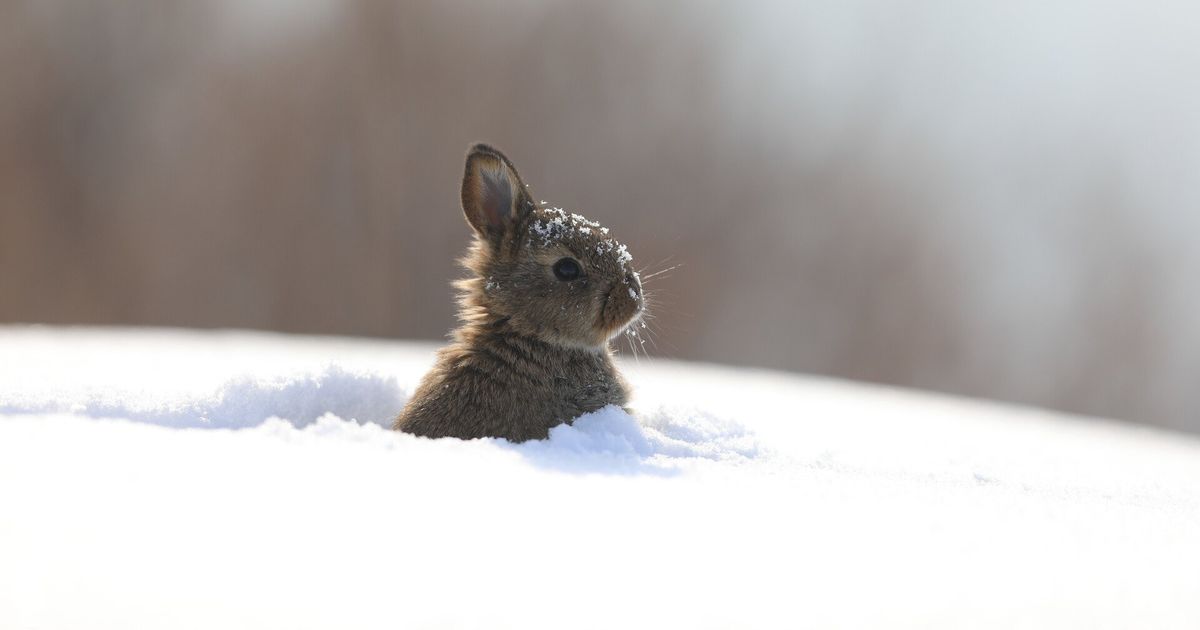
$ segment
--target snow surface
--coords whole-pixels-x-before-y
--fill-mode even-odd
[[[610,408],[553,430],[550,440],[516,445],[498,440],[427,440],[384,430],[432,359],[434,345],[232,332],[0,327],[0,628],[457,628],[1039,627],[1056,628],[1200,627],[1200,443],[1181,436],[1030,410],[763,371],[652,361],[623,366],[636,391],[637,419]]]

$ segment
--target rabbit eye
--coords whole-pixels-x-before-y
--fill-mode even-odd
[[[553,271],[557,279],[564,281],[569,281],[578,278],[581,274],[581,270],[578,262],[570,258],[562,258],[553,265]]]

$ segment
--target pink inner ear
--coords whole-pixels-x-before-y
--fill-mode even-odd
[[[489,226],[499,228],[509,219],[512,212],[512,197],[510,185],[502,171],[492,171],[486,168],[480,168],[480,208]]]

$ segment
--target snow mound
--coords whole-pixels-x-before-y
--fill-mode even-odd
[[[739,424],[699,412],[682,412],[674,415],[666,410],[659,410],[640,421],[619,408],[610,406],[576,419],[571,425],[561,425],[551,430],[548,440],[523,443],[515,447],[531,461],[558,470],[581,472],[630,472],[663,473],[671,471],[680,460],[699,459],[726,462],[738,462],[756,457],[761,450],[752,434]]]
[[[16,391],[0,393],[0,416],[64,414],[100,419],[117,419],[179,429],[248,429],[273,421],[267,430],[280,436],[278,422],[300,430],[315,424],[319,435],[377,435],[357,425],[364,422],[387,429],[409,396],[394,376],[351,371],[337,364],[309,373],[234,377],[209,393],[145,399],[137,389],[100,392],[67,388],[35,396]],[[668,472],[673,460],[696,458],[724,461],[754,457],[760,451],[751,434],[740,424],[692,409],[674,413],[664,409],[654,410],[641,422],[619,408],[610,406],[553,429],[548,440],[513,445],[504,440],[489,440],[499,447],[511,448],[541,466],[574,472]]]
[[[258,379],[247,376],[233,378],[209,395],[166,401],[145,401],[127,393],[86,394],[80,397],[60,393],[52,398],[20,397],[14,394],[0,399],[0,414],[69,413],[96,418],[117,418],[175,428],[248,428],[274,417],[285,419],[299,429],[328,414],[339,417],[387,426],[407,399],[394,377],[352,373],[338,366],[331,366],[320,372],[273,379]]]
[[[610,406],[553,429],[548,440],[515,444],[502,440],[430,440],[386,429],[433,359],[434,345],[252,333],[0,327],[0,628],[249,628],[974,627],[1196,628],[1200,607],[1200,444],[1191,438],[1037,411],[770,372],[654,361],[622,366],[635,388],[634,415]]]

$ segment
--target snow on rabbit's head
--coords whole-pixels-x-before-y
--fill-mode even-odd
[[[464,291],[462,318],[482,322],[503,320],[520,332],[558,345],[593,349],[602,347],[643,313],[645,305],[640,279],[630,264],[632,259],[625,246],[610,237],[608,229],[579,215],[534,202],[513,164],[499,151],[485,144],[476,144],[468,151],[461,193],[462,208],[477,237],[463,264],[476,275],[458,283]]]

